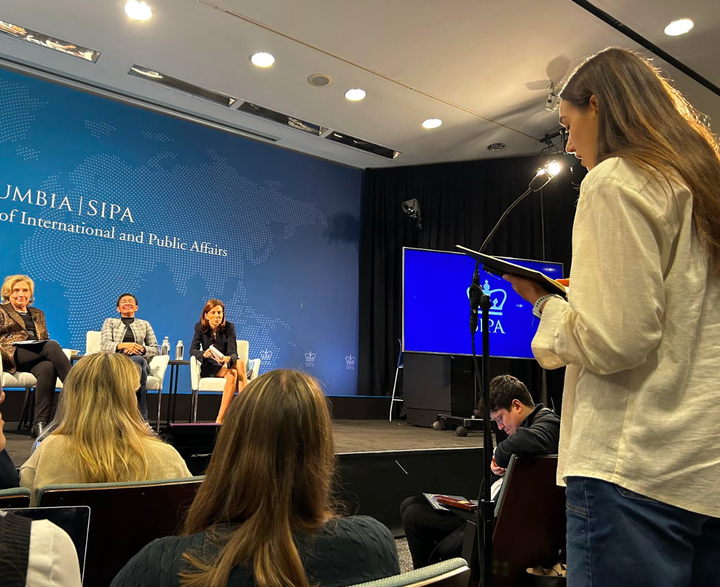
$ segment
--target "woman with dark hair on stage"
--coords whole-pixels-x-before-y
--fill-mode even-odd
[[[45,316],[41,310],[30,306],[34,299],[34,281],[26,275],[12,275],[5,278],[0,293],[2,300],[0,307],[0,352],[3,369],[11,374],[20,371],[30,372],[38,380],[35,389],[35,415],[31,434],[35,437],[41,434],[50,418],[57,379],[64,381],[71,367],[71,363],[57,342],[49,339]]]
[[[52,484],[93,483],[191,477],[190,473],[183,459],[173,447],[161,441],[148,427],[142,417],[137,405],[136,391],[139,385],[140,372],[136,365],[122,353],[95,353],[82,358],[70,371],[59,403],[57,417],[46,432],[36,450],[22,466],[20,472],[20,485],[31,489],[34,504],[36,489]]]
[[[194,334],[189,353],[201,363],[201,377],[224,377],[226,381],[223,391],[221,405],[216,419],[216,423],[222,423],[224,415],[235,393],[243,390],[247,383],[246,366],[244,361],[238,360],[235,324],[226,320],[224,303],[217,299],[210,299],[203,308],[200,321],[195,324]]]
[[[542,321],[531,346],[541,366],[552,369],[567,365],[560,433],[558,479],[566,483],[568,587],[617,585],[700,586],[717,584],[717,555],[720,550],[720,383],[718,364],[720,345],[720,144],[686,100],[647,61],[627,50],[612,48],[596,54],[577,69],[561,93],[560,122],[569,132],[567,147],[589,171],[582,183],[573,230],[569,300],[553,297],[533,282],[506,275],[521,296],[533,304]]]
[[[230,406],[207,470],[206,477],[188,513],[183,536],[162,538],[148,545],[123,568],[113,582],[111,587],[252,587],[307,587],[318,584],[327,587],[356,584],[399,573],[399,563],[393,537],[387,528],[371,517],[338,518],[331,497],[335,465],[331,419],[327,400],[315,379],[295,370],[274,370],[252,381]]]

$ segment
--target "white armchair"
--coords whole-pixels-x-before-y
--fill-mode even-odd
[[[168,355],[155,355],[148,362],[148,367],[147,390],[155,390],[158,392],[157,408],[157,425],[159,430],[162,392],[164,377],[170,358]],[[88,331],[86,335],[86,355],[97,353],[101,351],[101,331]]]
[[[195,357],[191,356],[190,360],[192,399],[192,422],[196,422],[197,416],[197,409],[199,392],[221,392],[225,384],[225,379],[221,377],[201,377],[200,372],[201,368],[201,364]],[[261,361],[258,359],[249,360],[249,342],[244,340],[236,340],[237,348],[238,360],[244,362],[246,369],[248,382],[258,376]]]
[[[25,389],[25,394],[23,406],[17,428],[19,431],[27,418],[31,423],[32,421],[30,410],[30,391],[36,386],[37,382],[35,377],[32,373],[28,372],[15,371],[14,373],[4,372],[2,361],[0,361],[0,389]],[[56,389],[62,389],[62,381],[58,378],[56,381]],[[62,350],[69,359],[71,355],[71,351],[67,348]]]

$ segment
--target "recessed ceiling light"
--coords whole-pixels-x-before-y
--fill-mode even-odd
[[[686,18],[674,21],[665,27],[664,31],[666,35],[672,36],[676,36],[684,34],[690,31],[694,26],[694,22],[691,20]]]
[[[250,58],[251,62],[256,66],[262,68],[266,68],[272,66],[276,60],[272,54],[265,52],[254,53]]]
[[[492,143],[487,146],[487,149],[491,151],[496,152],[501,150],[507,146],[503,143],[499,142],[495,143]]]
[[[350,101],[359,101],[363,100],[366,96],[366,92],[364,90],[357,88],[348,90],[345,94],[345,98]]]
[[[142,21],[148,21],[153,15],[152,10],[145,1],[129,0],[125,5],[125,13],[132,19]]]
[[[422,124],[423,127],[427,129],[432,129],[437,128],[442,125],[442,120],[435,118],[429,118],[431,119],[426,119]]]

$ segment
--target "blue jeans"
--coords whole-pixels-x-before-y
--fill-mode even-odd
[[[572,477],[567,480],[566,499],[567,529],[567,556],[568,562],[567,587],[622,587],[626,586],[677,587],[708,587],[720,584],[720,575],[717,564],[720,557],[720,519],[690,512],[635,493],[611,483],[591,478]],[[688,492],[692,491],[692,485],[688,482]]]
[[[148,421],[147,394],[147,388],[148,366],[147,361],[142,355],[127,355],[140,369],[140,385],[136,393],[138,405],[138,408],[144,420]]]

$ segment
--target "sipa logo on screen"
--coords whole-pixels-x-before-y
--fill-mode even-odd
[[[500,320],[503,314],[503,308],[507,300],[507,292],[501,288],[491,289],[488,280],[485,280],[482,289],[484,294],[488,295],[491,300],[491,307],[489,311],[489,332],[493,334],[499,333],[504,335],[505,333]],[[482,321],[479,320],[476,332],[482,332]],[[467,293],[469,300],[470,292],[470,288],[468,288]]]

